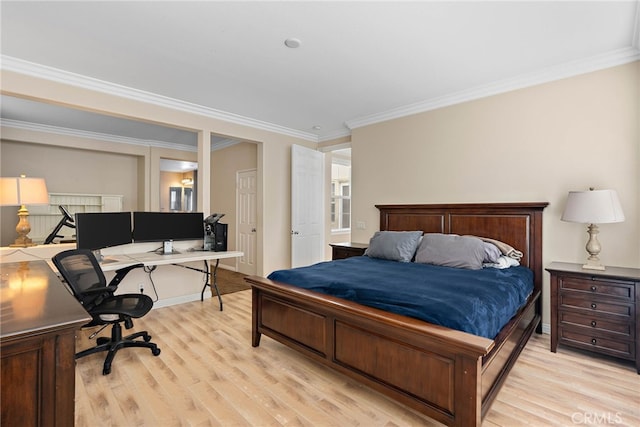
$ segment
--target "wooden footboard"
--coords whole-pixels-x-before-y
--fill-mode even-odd
[[[252,345],[258,347],[262,333],[377,390],[386,395],[447,425],[478,426],[519,353],[539,321],[533,300],[511,323],[498,348],[495,341],[393,314],[288,285],[253,276],[247,279],[253,291]]]

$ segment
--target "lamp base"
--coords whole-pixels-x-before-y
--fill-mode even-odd
[[[13,244],[9,245],[11,247],[28,247],[37,245],[28,237],[28,233],[32,230],[28,220],[29,213],[25,205],[22,205],[18,212],[18,216],[19,220],[16,229],[18,236]]]
[[[586,250],[590,255],[587,260],[586,264],[583,265],[582,269],[601,270],[605,270],[605,267],[600,263],[599,254],[601,250],[601,246],[597,238],[599,231],[597,224],[589,224],[588,229],[589,239],[586,245]]]
[[[16,239],[14,243],[9,245],[11,247],[27,247],[36,246],[36,243],[33,243],[32,239],[28,237],[24,236],[21,236]]]
[[[605,266],[601,264],[597,263],[590,263],[589,261],[581,267],[584,269],[587,269],[604,271],[605,270]]]

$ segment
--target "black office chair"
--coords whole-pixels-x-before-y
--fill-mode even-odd
[[[149,296],[142,294],[130,294],[114,295],[118,285],[130,270],[144,266],[137,264],[116,271],[115,276],[107,286],[106,279],[97,260],[91,251],[82,249],[62,251],[53,257],[53,262],[66,282],[70,291],[92,317],[92,321],[83,327],[90,327],[104,325],[101,329],[91,335],[91,339],[109,325],[112,325],[111,338],[99,337],[95,347],[76,353],[76,359],[95,353],[103,351],[108,351],[103,368],[103,375],[109,374],[111,370],[111,365],[117,351],[125,347],[145,347],[151,349],[153,355],[158,356],[161,351],[156,344],[150,342],[151,336],[145,331],[139,332],[123,337],[121,322],[127,330],[133,327],[133,318],[139,318],[147,314],[153,306],[153,301]]]

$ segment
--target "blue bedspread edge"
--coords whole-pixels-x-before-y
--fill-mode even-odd
[[[533,273],[530,269],[520,266],[505,269],[485,268],[481,270],[470,270],[415,263],[404,263],[362,256],[324,262],[305,267],[275,271],[269,275],[269,279],[345,299],[367,306],[423,320],[431,323],[493,339],[526,302],[533,290]]]

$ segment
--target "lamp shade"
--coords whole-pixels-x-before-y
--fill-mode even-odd
[[[624,214],[616,190],[590,190],[588,191],[570,191],[567,198],[566,205],[561,220],[571,222],[590,224],[596,224],[622,222],[625,220]]]
[[[0,180],[0,205],[5,206],[20,206],[24,205],[49,204],[49,196],[44,178],[8,177],[2,177]]]

